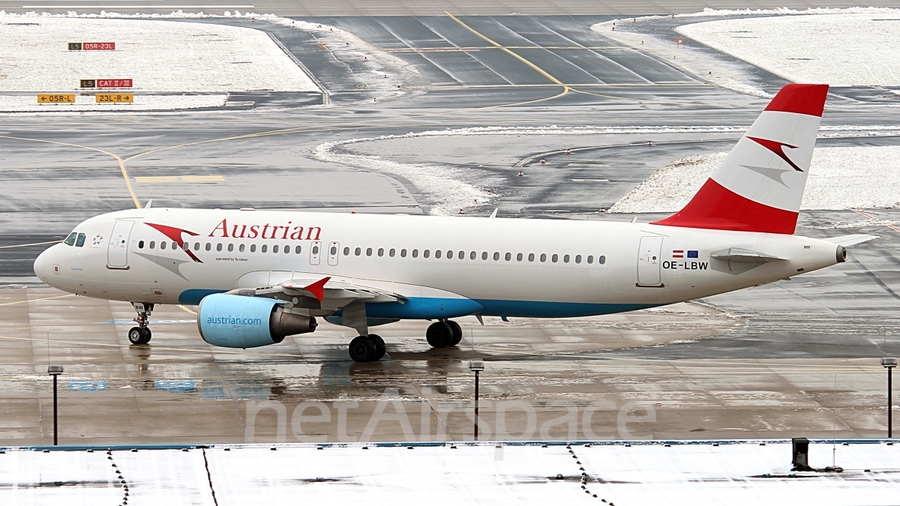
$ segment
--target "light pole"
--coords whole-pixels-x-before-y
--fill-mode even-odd
[[[477,358],[476,360],[470,361],[468,365],[469,369],[475,373],[475,388],[474,419],[474,440],[478,441],[478,410],[479,388],[479,372],[483,371],[485,367],[483,361]]]
[[[58,446],[58,428],[57,405],[57,377],[63,373],[63,366],[51,365],[48,368],[48,374],[52,376],[53,380],[53,429],[54,439],[53,444]]]
[[[888,389],[887,393],[888,399],[887,405],[888,411],[888,438],[892,438],[892,369],[897,366],[897,359],[892,357],[885,357],[881,359],[881,365],[887,369],[888,373]]]

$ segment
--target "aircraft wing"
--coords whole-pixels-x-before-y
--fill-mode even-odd
[[[294,279],[277,285],[287,292],[295,292],[307,296],[311,295],[317,299],[324,305],[341,307],[355,300],[374,303],[391,302],[401,301],[405,299],[402,295],[381,289],[338,278],[324,277],[311,282],[310,279]]]
[[[244,288],[233,290],[228,293],[245,296],[266,297],[289,301],[296,307],[314,309],[335,311],[344,307],[355,301],[371,303],[401,302],[405,300],[404,296],[382,288],[360,284],[350,279],[309,275],[309,277],[302,275],[298,277],[296,272],[291,278],[277,283],[271,286],[259,288]]]

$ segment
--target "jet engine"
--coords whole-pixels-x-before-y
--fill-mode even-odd
[[[203,298],[200,304],[198,314],[198,326],[201,337],[208,343],[217,346],[233,348],[246,348],[263,346],[282,342],[286,336],[304,333],[313,332],[317,325],[314,317],[291,313],[285,310],[285,302],[274,299],[223,294],[213,294]]]

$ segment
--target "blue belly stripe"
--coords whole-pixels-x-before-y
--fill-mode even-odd
[[[412,297],[403,302],[373,303],[366,303],[366,315],[371,318],[394,319],[429,319],[452,318],[476,314],[489,316],[531,317],[536,318],[556,318],[588,316],[618,313],[656,307],[661,304],[592,303],[481,299]],[[179,294],[179,303],[184,304],[197,305],[203,297],[212,294],[225,292],[225,290],[189,289]],[[339,310],[334,316],[340,316]]]
[[[226,290],[200,289],[189,289],[184,291],[179,295],[178,300],[180,304],[189,305],[198,305],[203,298],[211,294],[222,293],[226,292]]]
[[[480,299],[473,300],[467,299],[410,298],[404,304],[398,303],[366,304],[366,314],[371,317],[395,319],[428,319],[449,318],[477,314],[488,316],[501,316],[547,318],[557,318],[587,316],[618,313],[660,306],[657,304],[627,304],[527,301]]]
[[[627,304],[605,303],[585,303],[536,301],[488,300],[479,299],[477,300],[484,308],[483,315],[490,316],[506,316],[544,318],[556,318],[588,316],[619,313],[655,307],[661,304]]]
[[[366,316],[374,318],[405,319],[429,319],[452,318],[479,313],[483,311],[482,305],[470,299],[413,297],[402,302],[376,303],[366,303]]]

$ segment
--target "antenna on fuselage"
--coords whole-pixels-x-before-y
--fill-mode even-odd
[[[496,218],[498,213],[499,208],[495,208],[495,209],[492,213],[489,218]]]
[[[152,203],[152,199],[151,199],[147,201],[147,202],[143,208],[146,209],[152,208],[151,207]]]

